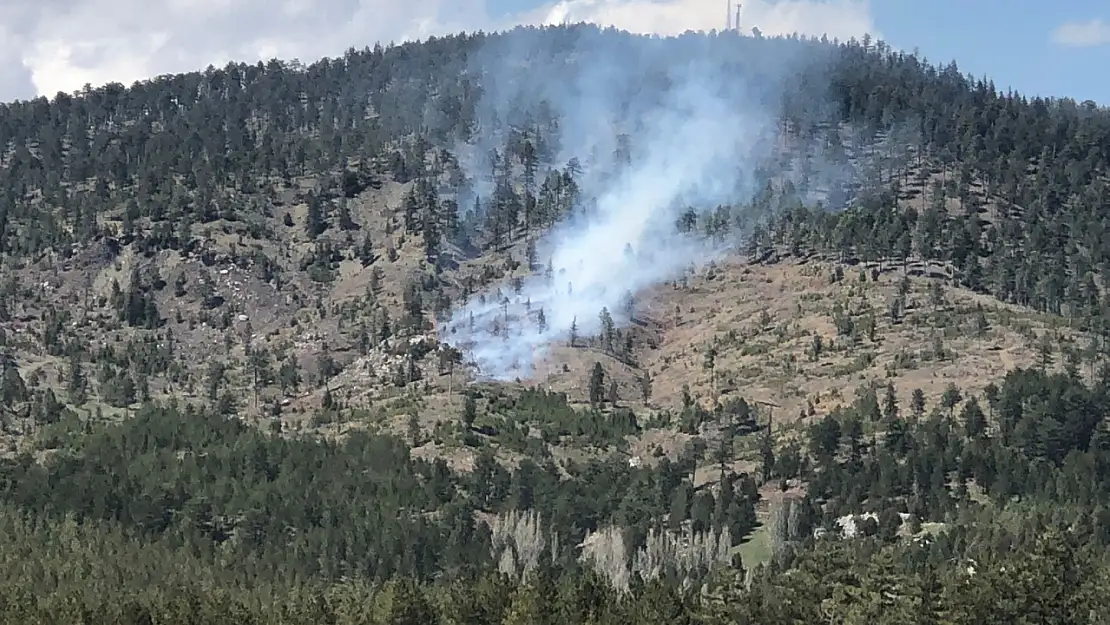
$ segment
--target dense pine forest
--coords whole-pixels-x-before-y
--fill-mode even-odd
[[[1091,103],[1027,98],[877,42],[707,34],[655,39],[582,25],[449,37],[362,50],[312,63],[242,64],[0,105],[0,544],[0,620],[12,623],[379,623],[383,624],[1110,623],[1110,290],[1110,248],[1101,241],[1110,224],[1110,112]],[[491,381],[474,374],[465,346],[442,330],[463,303],[508,307],[509,293],[557,271],[542,254],[543,234],[598,209],[590,191],[619,173],[643,147],[635,124],[611,129],[591,153],[569,154],[571,129],[593,127],[567,114],[559,80],[602,81],[625,120],[648,114],[680,71],[711,58],[715,75],[741,75],[772,129],[736,201],[683,207],[673,228],[728,252],[572,324],[533,379]],[[527,302],[528,319],[542,329],[549,323],[543,307]],[[510,340],[508,312],[493,319],[492,335]],[[602,59],[638,59],[613,74]]]

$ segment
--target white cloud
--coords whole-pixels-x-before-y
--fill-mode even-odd
[[[1102,45],[1110,43],[1110,24],[1096,18],[1085,22],[1066,22],[1051,32],[1051,39],[1055,44],[1077,47],[1085,47]]]
[[[79,90],[86,83],[97,85],[114,80],[125,84],[160,74],[194,70],[235,60],[253,61],[275,57],[307,61],[340,54],[347,48],[467,30],[504,28],[517,23],[548,23],[588,21],[643,33],[674,34],[688,30],[722,29],[725,22],[725,3],[718,0],[560,0],[510,16],[491,16],[482,0],[1,0],[0,5],[0,101]],[[746,32],[754,25],[767,35],[797,32],[843,38],[875,32],[867,0],[746,0],[740,23]]]
[[[611,25],[637,33],[679,34],[688,30],[722,30],[725,26],[727,4],[719,0],[562,0],[545,9],[544,23],[588,21],[604,25]],[[768,36],[796,33],[844,39],[870,33],[877,36],[867,0],[743,0],[740,21],[741,30],[746,33],[755,27]]]
[[[0,89],[22,87],[23,92],[0,91],[0,99],[78,90],[87,82],[95,85],[110,81],[128,83],[163,73],[194,70],[235,60],[253,61],[274,56],[309,61],[328,55],[339,55],[348,47],[427,36],[431,33],[486,25],[481,21],[470,21],[465,17],[484,13],[482,0],[222,0],[3,0],[0,10],[0,61],[13,57],[21,59],[21,64],[0,66]],[[429,17],[435,26],[427,27]],[[25,93],[29,85],[35,92]]]

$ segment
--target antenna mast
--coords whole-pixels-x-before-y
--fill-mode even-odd
[[[739,1],[736,6],[735,13],[735,28],[738,33],[740,30],[740,23],[741,7],[742,5]]]
[[[731,23],[732,15],[731,0],[727,0],[726,17],[726,31],[731,30],[732,26]]]

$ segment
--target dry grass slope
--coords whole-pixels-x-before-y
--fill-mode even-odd
[[[287,188],[280,186],[262,201],[267,208],[236,221],[219,220],[193,229],[198,245],[185,255],[167,251],[150,256],[112,240],[5,271],[4,279],[18,281],[25,295],[14,302],[4,327],[7,349],[30,384],[51,386],[66,401],[67,361],[44,347],[50,309],[70,312],[67,324],[93,347],[123,349],[129,340],[146,336],[162,346],[172,334],[177,360],[169,376],[151,378],[150,394],[206,402],[205,377],[212,362],[226,362],[225,386],[250,417],[267,417],[269,407],[278,404],[285,431],[317,430],[332,437],[358,426],[411,432],[414,420],[425,435],[458,421],[468,380],[463,370],[439,372],[434,351],[420,360],[421,380],[399,388],[390,374],[402,361],[408,338],[376,344],[363,356],[358,350],[357,325],[367,315],[358,308],[371,300],[384,307],[393,320],[401,318],[404,286],[429,270],[420,237],[405,237],[400,227],[402,199],[409,186],[389,181],[346,202],[358,230],[345,232],[333,227],[321,235],[342,251],[325,280],[300,265],[314,245],[305,232],[305,193],[319,184],[309,177]],[[638,294],[632,360],[623,363],[585,340],[578,348],[554,344],[544,356],[533,379],[501,386],[509,392],[528,384],[567,394],[572,403],[585,404],[590,368],[599,361],[616,385],[621,404],[632,408],[649,428],[632,442],[630,453],[647,457],[657,448],[674,456],[690,437],[653,424],[652,416],[681,405],[685,389],[706,408],[733,395],[774,405],[777,424],[820,415],[852,401],[861,389],[895,385],[903,408],[919,387],[932,404],[951,383],[974,394],[1015,366],[1062,365],[1061,351],[1083,346],[1085,339],[1056,321],[947,284],[945,267],[841,266],[829,259],[814,256],[756,264],[732,257],[681,280]],[[122,327],[109,303],[113,281],[125,287],[133,268],[167,283],[155,296],[166,327],[153,331]],[[256,404],[247,365],[247,348],[294,357],[305,381],[298,391],[282,393],[275,385],[261,391]],[[526,271],[510,262],[524,260],[523,244],[461,264],[446,273],[447,283],[459,284],[464,275],[506,277]],[[463,470],[473,457],[445,438],[422,442],[419,453],[448,455]],[[84,418],[122,414],[133,408],[110,407],[99,398],[93,382],[88,403],[76,410]],[[340,421],[323,423],[312,417],[326,393],[349,410]],[[324,384],[314,370],[322,353],[334,359],[342,371]],[[367,267],[356,258],[356,248],[368,231],[379,258]],[[8,452],[36,428],[26,422],[7,427]],[[266,274],[259,265],[263,256],[280,268],[280,280]],[[646,371],[653,379],[651,400],[642,400],[641,379]],[[889,310],[901,292],[904,301],[895,320]],[[177,277],[185,276],[185,295],[174,294]],[[206,307],[205,296],[218,294],[224,303]],[[715,352],[709,369],[706,351]]]

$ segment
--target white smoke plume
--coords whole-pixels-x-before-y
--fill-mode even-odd
[[[549,41],[544,37],[510,37],[481,61],[499,58],[501,67],[483,67],[486,117],[512,123],[530,103],[543,102],[559,115],[558,161],[611,151],[618,133],[632,138],[628,163],[614,171],[586,166],[581,189],[593,209],[579,213],[547,234],[538,247],[540,262],[550,262],[551,275],[537,274],[525,279],[518,293],[503,285],[506,295],[481,294],[456,310],[446,325],[445,339],[464,349],[483,375],[499,380],[528,376],[536,360],[553,341],[565,340],[574,328],[581,337],[597,333],[603,308],[620,324],[623,297],[676,277],[687,267],[708,261],[724,250],[697,236],[679,234],[675,222],[690,207],[710,209],[717,205],[741,203],[750,198],[752,172],[769,155],[779,110],[781,80],[800,59],[772,58],[755,73],[743,69],[728,54],[736,55],[735,36],[687,36],[669,39],[638,37],[584,28],[557,52],[571,60],[547,66],[537,60],[523,76],[517,73],[522,62],[549,54],[550,49],[523,49],[528,41]],[[492,125],[479,131],[479,144],[497,132]],[[537,321],[541,309],[546,323]]]

